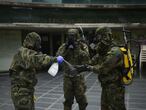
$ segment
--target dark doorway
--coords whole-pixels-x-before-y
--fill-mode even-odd
[[[49,36],[50,38],[49,33],[47,33],[43,32],[45,33],[40,33],[41,39],[42,39],[41,44],[42,47],[41,50],[43,53],[51,55],[49,54],[51,54],[50,49],[50,45]]]
[[[56,53],[61,44],[61,34],[57,33],[55,34],[53,34],[52,37],[52,41],[53,51],[53,55],[56,55]]]

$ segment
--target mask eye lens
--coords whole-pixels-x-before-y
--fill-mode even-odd
[[[76,36],[77,35],[73,33],[69,33],[68,36],[68,38],[74,40]]]
[[[41,41],[37,40],[36,43],[36,48],[39,49],[41,48]]]
[[[70,36],[75,36],[77,34],[71,33],[67,34]]]

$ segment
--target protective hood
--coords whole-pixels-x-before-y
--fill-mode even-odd
[[[100,42],[99,44],[98,42],[97,50],[96,48],[97,52],[101,55],[104,55],[108,52],[111,47],[111,45],[110,44],[106,44],[102,42]]]
[[[109,49],[111,48],[112,44],[112,40],[111,35],[112,33],[110,28],[105,27],[101,27],[96,29],[96,34],[99,40],[99,42],[97,48],[98,53],[102,55],[106,54]]]
[[[69,29],[67,34],[68,34],[66,45],[67,45],[67,48],[69,48],[73,49],[75,46],[80,37],[79,32],[77,29]]]
[[[39,35],[35,32],[30,32],[32,33],[28,33],[23,43],[23,46],[27,48],[35,50],[39,50],[41,47],[41,39]]]

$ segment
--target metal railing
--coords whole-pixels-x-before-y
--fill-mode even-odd
[[[146,45],[141,45],[141,48],[139,60],[139,66],[140,74],[140,78],[142,78],[142,68],[144,68],[143,65],[144,62],[146,62]]]

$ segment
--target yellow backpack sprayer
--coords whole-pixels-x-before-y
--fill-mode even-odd
[[[133,70],[135,63],[133,61],[130,49],[128,46],[128,40],[127,42],[126,32],[130,32],[126,30],[125,30],[123,26],[123,35],[125,43],[125,46],[120,48],[121,52],[122,50],[123,56],[123,65],[122,74],[123,78],[122,76],[122,82],[124,85],[128,85],[132,83],[134,74],[134,68]]]

